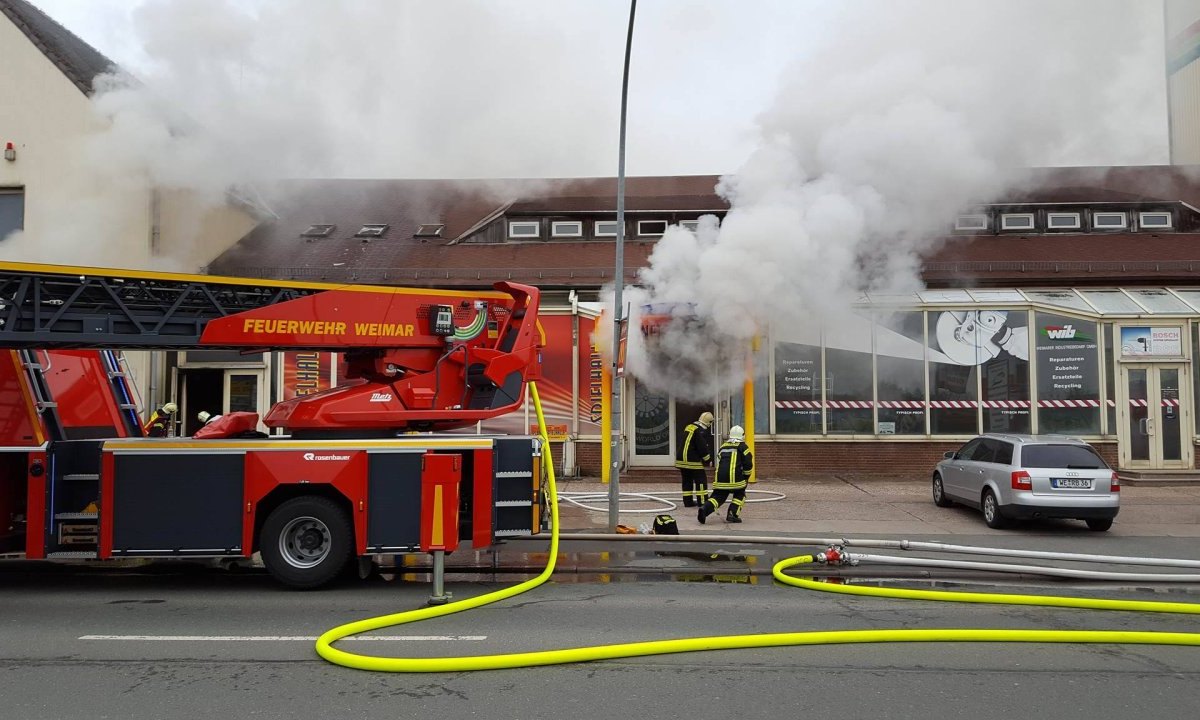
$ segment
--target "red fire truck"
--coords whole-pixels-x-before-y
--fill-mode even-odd
[[[494,291],[450,291],[259,280],[0,262],[0,558],[57,559],[248,557],[258,551],[268,572],[287,585],[304,588],[324,585],[370,556],[454,549],[460,540],[485,548],[505,537],[537,534],[542,523],[541,446],[537,437],[445,434],[511,411],[521,405],[526,383],[540,374],[539,290],[515,283],[497,283]],[[274,405],[262,421],[285,435],[229,431],[213,439],[143,437],[136,406],[116,349],[192,349],[342,351],[349,383]]]

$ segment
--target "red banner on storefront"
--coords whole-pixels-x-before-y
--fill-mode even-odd
[[[283,352],[283,363],[282,400],[289,400],[299,396],[309,395],[330,388],[333,354],[326,352]]]

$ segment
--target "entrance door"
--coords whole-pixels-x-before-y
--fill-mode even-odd
[[[1189,397],[1186,383],[1185,364],[1151,364],[1123,364],[1121,371],[1122,383],[1126,401],[1118,406],[1118,423],[1121,466],[1130,469],[1171,469],[1190,468],[1192,464],[1192,445],[1186,440],[1191,436],[1190,423],[1184,417],[1185,406],[1180,399]]]

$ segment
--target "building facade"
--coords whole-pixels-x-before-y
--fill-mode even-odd
[[[824,472],[926,474],[941,453],[984,431],[1066,433],[1093,441],[1112,462],[1129,471],[1182,471],[1195,468],[1198,346],[1200,339],[1200,188],[1192,168],[1160,167],[1031,169],[1009,197],[947,219],[942,248],[925,259],[923,275],[928,289],[910,296],[863,296],[848,315],[813,329],[771,327],[755,356],[754,411],[759,465],[767,476]],[[563,360],[545,373],[557,402],[553,421],[567,453],[566,472],[595,476],[600,469],[598,398],[600,357],[591,336],[598,323],[593,305],[614,274],[615,180],[609,178],[516,184],[510,198],[500,201],[475,184],[404,181],[321,181],[288,183],[274,206],[281,218],[260,226],[209,268],[219,274],[412,285],[485,287],[497,279],[536,283],[546,292],[548,343]],[[677,399],[626,376],[623,395],[625,462],[633,473],[670,469],[681,428],[705,408],[717,413],[719,431],[745,421],[742,386],[700,404]],[[671,225],[688,227],[706,215],[724,216],[730,209],[715,192],[717,176],[628,179],[625,282],[634,284],[658,237]],[[523,431],[528,417],[493,422],[479,431]],[[282,362],[276,384],[285,393],[289,368]],[[336,383],[332,361],[324,374]]]

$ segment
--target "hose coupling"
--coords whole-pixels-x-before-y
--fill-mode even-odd
[[[857,565],[858,560],[850,557],[843,546],[839,545],[831,545],[823,552],[817,554],[814,558],[817,563],[831,565]]]

